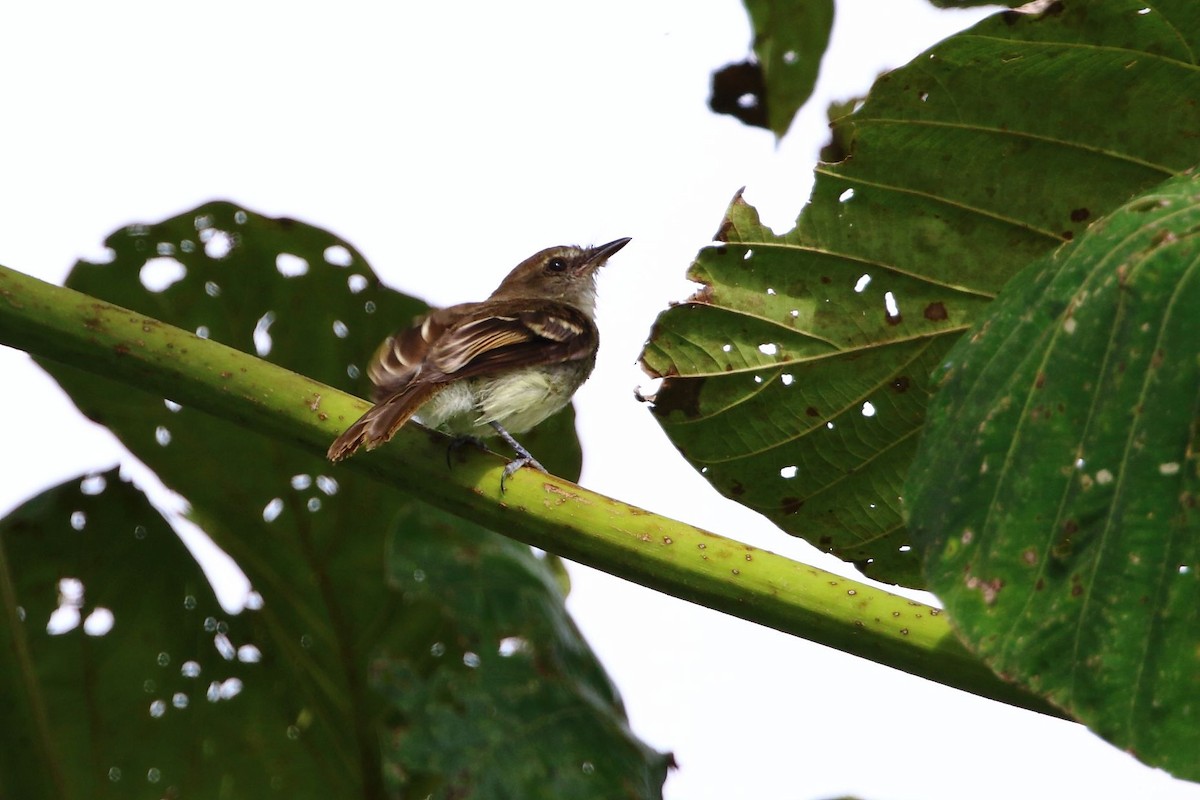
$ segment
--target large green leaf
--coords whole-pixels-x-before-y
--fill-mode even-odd
[[[202,573],[174,532],[137,489],[121,481],[115,471],[65,483],[30,500],[0,522],[0,584],[4,624],[0,626],[0,702],[6,711],[0,758],[0,796],[15,798],[70,797],[123,798],[253,795],[300,796],[329,769],[337,767],[332,744],[293,735],[303,720],[302,705],[277,678],[279,651],[255,646],[247,617],[226,617]]]
[[[395,711],[368,684],[368,668],[385,652],[401,651],[422,639],[425,621],[400,613],[401,598],[388,584],[387,536],[398,513],[412,514],[414,498],[346,472],[317,457],[190,409],[60,365],[45,364],[88,416],[103,423],[190,504],[190,516],[241,565],[264,600],[262,646],[279,655],[277,679],[286,681],[303,706],[307,723],[297,734],[320,742],[336,765],[323,794],[376,796],[384,790],[378,738],[383,719]],[[156,225],[128,227],[106,240],[115,257],[110,264],[80,263],[67,282],[71,287],[246,350],[340,388],[362,386],[361,365],[382,338],[425,308],[419,302],[382,287],[353,247],[329,233],[291,220],[265,218],[228,203],[214,203]],[[550,468],[572,477],[578,473],[579,453],[569,414],[550,421],[555,437],[529,445]],[[642,764],[638,785],[661,770],[661,757]],[[183,278],[163,289],[158,271],[183,268]],[[506,591],[501,577],[480,587],[485,594]],[[522,553],[531,570],[548,571],[525,547]],[[612,719],[595,717],[589,724],[612,730]],[[595,688],[578,681],[575,690],[590,694]],[[558,700],[547,693],[540,698],[552,706]],[[563,603],[558,592],[544,602]],[[455,619],[467,631],[473,620]],[[441,460],[430,469],[452,469]],[[454,559],[449,547],[439,557]]]
[[[647,370],[666,379],[654,399],[654,411],[676,447],[723,493],[763,513],[782,528],[859,565],[872,578],[919,585],[919,562],[902,522],[902,481],[915,449],[930,390],[930,371],[1012,275],[1136,193],[1200,160],[1200,69],[1200,3],[1170,0],[1143,14],[1144,3],[1121,0],[1063,2],[1043,16],[1003,12],[931,48],[907,66],[879,79],[862,109],[838,122],[839,136],[850,141],[850,156],[840,163],[818,166],[813,196],[791,232],[776,237],[740,198],[734,201],[717,237],[720,244],[701,251],[689,277],[706,285],[696,296],[660,315],[642,358]]]
[[[975,332],[951,350],[909,483],[912,533],[926,554],[927,575],[967,642],[998,672],[1037,690],[1110,741],[1184,778],[1200,779],[1200,426],[1200,180],[1195,174],[1169,181],[1098,223],[1074,246],[1067,246],[1021,275],[998,299]]]
[[[421,621],[419,635],[374,660],[372,681],[399,712],[384,747],[385,774],[404,774],[410,796],[463,797],[657,797],[669,760],[641,744],[629,733],[617,693],[584,644],[546,570],[528,558],[528,548],[427,508],[416,507],[395,521],[388,561],[388,583],[403,596],[402,614]]]

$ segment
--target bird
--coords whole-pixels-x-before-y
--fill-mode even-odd
[[[547,471],[512,435],[527,431],[567,405],[593,370],[600,341],[595,316],[597,270],[632,240],[628,236],[594,247],[560,245],[539,251],[516,266],[485,301],[456,304],[414,319],[412,326],[388,337],[377,349],[368,367],[375,404],[333,441],[326,455],[333,463],[348,458],[360,448],[371,450],[391,439],[410,419],[463,440],[499,435],[517,455],[503,470],[499,489],[504,493],[506,480],[524,465]]]

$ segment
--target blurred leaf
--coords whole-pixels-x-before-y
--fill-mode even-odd
[[[689,275],[706,286],[694,298],[661,314],[642,357],[647,370],[665,378],[653,410],[675,445],[722,493],[763,513],[782,528],[857,564],[874,579],[919,585],[919,561],[902,523],[902,481],[915,449],[930,388],[929,372],[1011,276],[1130,197],[1193,165],[1198,156],[1200,3],[1170,0],[1141,15],[1141,2],[1073,2],[1060,13],[1041,17],[1003,12],[935,46],[905,67],[879,79],[862,109],[841,121],[850,135],[851,156],[839,164],[818,166],[813,196],[791,232],[778,237],[761,225],[753,209],[735,198],[714,247],[702,250]]]
[[[709,102],[710,109],[716,113],[731,115],[745,124],[754,127],[769,128],[765,78],[761,65],[757,61],[750,60],[729,64],[714,72]]]
[[[797,112],[811,94],[817,78],[820,62],[828,43],[833,23],[834,7],[833,0],[744,0],[754,31],[754,61],[729,65],[714,73],[710,106],[715,112],[730,114],[747,124],[770,129],[780,138],[786,133]]]
[[[6,710],[0,749],[0,795],[13,798],[66,797],[127,798],[133,797],[254,795],[268,788],[281,796],[316,797],[307,790],[337,765],[338,752],[288,734],[301,722],[300,707],[274,676],[279,653],[257,648],[244,617],[229,618],[220,608],[202,572],[173,531],[136,488],[120,480],[115,470],[66,482],[30,500],[0,522],[5,623],[0,630],[0,702]],[[62,579],[77,581],[82,596],[61,593]],[[108,611],[111,629],[92,628]],[[75,616],[75,627],[65,631],[61,620]],[[47,631],[53,612],[57,633]]]
[[[298,734],[337,756],[342,772],[331,785],[334,795],[381,794],[379,726],[389,709],[367,685],[367,668],[380,650],[408,640],[425,623],[399,613],[400,599],[387,585],[387,535],[398,513],[411,513],[418,500],[328,464],[325,460],[196,411],[63,366],[45,365],[88,416],[110,427],[130,449],[191,504],[189,515],[242,567],[264,599],[263,646],[279,656],[276,680],[286,681],[311,724]],[[111,264],[80,263],[67,282],[71,287],[205,335],[343,389],[361,385],[362,364],[381,339],[425,309],[420,302],[383,287],[351,245],[324,231],[287,219],[267,219],[228,203],[212,203],[159,224],[128,227],[106,240],[115,255]],[[569,414],[553,420],[555,440],[530,439],[530,448],[550,466],[571,478],[578,474],[579,452]],[[161,278],[170,269],[183,277],[164,289]],[[479,588],[487,593],[504,591],[500,578]],[[452,469],[440,460],[429,469]],[[525,558],[533,565],[535,556],[524,547]]]
[[[407,796],[560,798],[565,797],[657,797],[670,760],[637,741],[629,732],[620,700],[566,612],[552,572],[528,558],[528,548],[423,506],[395,520],[388,559],[388,582],[403,596],[402,614],[423,621],[410,638],[373,660],[372,683],[400,711],[384,747],[385,774],[400,776]]]
[[[1193,174],[1169,181],[1096,224],[1079,242],[1034,265],[999,296],[975,332],[952,349],[909,482],[912,532],[926,554],[927,576],[968,643],[996,670],[1038,691],[1109,740],[1151,764],[1193,781],[1199,779],[1200,641],[1200,341],[1195,316],[1200,304],[1200,178]]]

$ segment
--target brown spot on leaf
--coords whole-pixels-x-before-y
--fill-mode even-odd
[[[1062,232],[1061,236],[1064,240],[1069,241],[1073,240],[1074,236],[1073,232],[1069,230]]]
[[[907,391],[910,386],[910,379],[906,376],[899,376],[893,380],[890,387],[897,393],[903,393]]]
[[[1040,372],[1036,375],[1034,384],[1035,388],[1040,389],[1044,386],[1046,377],[1044,372]]]
[[[822,275],[820,278],[820,282],[823,284],[828,284],[832,283],[832,279],[828,276]]]
[[[810,417],[820,417],[820,413],[818,409],[814,406],[810,406],[806,408],[806,415]]]
[[[781,509],[783,513],[789,515],[798,513],[804,504],[804,501],[795,497],[786,497],[781,499]]]
[[[899,314],[894,315],[885,312],[885,319],[888,324],[894,326],[900,324],[903,320],[903,315],[898,313]]]
[[[1076,583],[1076,584],[1072,586],[1070,593],[1073,597],[1081,595],[1083,592],[1083,588],[1081,584]]]
[[[928,304],[924,310],[924,318],[930,321],[942,321],[948,319],[948,313],[943,302],[938,301]]]
[[[742,496],[745,492],[745,487],[739,481],[734,481],[729,488],[729,494],[735,497]]]
[[[711,304],[713,293],[713,287],[707,284],[702,286],[694,293],[689,297],[688,302],[698,304]]]
[[[1070,216],[1071,221],[1078,223],[1085,221],[1090,217],[1090,211],[1086,208],[1078,208],[1071,211]]]

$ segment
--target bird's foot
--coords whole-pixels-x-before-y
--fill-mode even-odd
[[[505,467],[502,474],[500,484],[501,493],[505,493],[505,484],[508,478],[523,466],[530,466],[544,473],[548,473],[545,467],[541,464],[497,422],[490,422],[491,426],[495,429],[497,433],[513,450],[518,457],[510,461]]]

